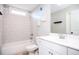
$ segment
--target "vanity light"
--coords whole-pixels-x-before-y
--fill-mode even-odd
[[[25,16],[27,14],[24,12],[15,10],[11,10],[11,13],[19,15],[21,15]]]
[[[58,24],[63,22],[61,21],[58,21],[54,22],[54,24]]]

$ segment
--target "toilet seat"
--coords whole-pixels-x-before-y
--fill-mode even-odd
[[[33,44],[34,45],[30,45],[26,46],[25,50],[26,48],[26,51],[30,52],[36,50],[38,48],[37,45]]]

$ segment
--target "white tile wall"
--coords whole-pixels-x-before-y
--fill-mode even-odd
[[[14,14],[12,14],[10,13],[12,9],[10,8],[8,11],[10,12],[5,15],[6,17],[4,19],[4,36],[3,40],[4,38],[4,43],[8,43],[18,41],[22,41],[20,40],[24,41],[22,40],[28,40],[30,37],[31,32],[30,25],[31,27],[30,21],[30,17],[28,12],[26,12],[26,16],[22,16]]]
[[[40,5],[34,12],[33,10],[32,16],[34,23],[35,21],[33,28],[35,29],[33,31],[38,35],[45,35],[49,33],[50,33],[50,17],[51,19],[50,12],[51,14],[50,9],[50,5]],[[42,8],[42,10],[39,9]]]

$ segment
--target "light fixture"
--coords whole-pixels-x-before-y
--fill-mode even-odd
[[[15,10],[11,10],[11,13],[19,15],[21,15],[25,16],[26,14],[26,13],[21,11]]]

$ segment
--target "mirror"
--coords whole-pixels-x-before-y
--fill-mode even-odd
[[[64,4],[58,5],[56,4],[52,4],[51,7],[51,32],[54,33],[68,34],[74,34],[79,35],[79,4]]]

